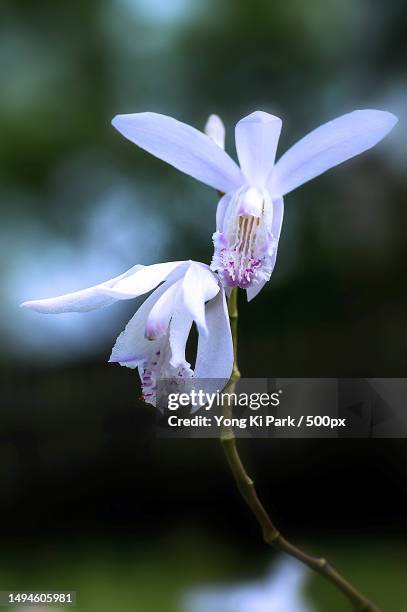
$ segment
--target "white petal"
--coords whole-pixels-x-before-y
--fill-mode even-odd
[[[124,299],[110,293],[111,287],[121,280],[130,278],[145,268],[141,265],[137,265],[121,275],[99,284],[86,289],[52,298],[23,302],[21,306],[41,313],[50,314],[57,314],[71,312],[85,312],[90,311],[111,305],[119,299]]]
[[[189,175],[223,192],[227,192],[239,186],[242,181],[241,171],[231,158],[207,136],[198,130],[173,118],[155,113],[148,112],[125,115],[117,115],[112,122],[115,128],[127,138],[138,146]]]
[[[171,357],[170,364],[175,368],[185,363],[185,351],[187,342],[193,321],[192,317],[184,304],[178,304],[178,305],[173,314],[170,325],[169,332],[169,339],[171,350]]]
[[[394,115],[388,112],[373,110],[358,110],[342,116],[323,125],[311,132],[299,141],[284,154],[276,164],[270,180],[270,189],[272,194],[283,195],[331,168],[367,150],[375,145],[390,132],[398,120]]]
[[[143,303],[129,322],[123,332],[119,335],[113,348],[109,361],[132,368],[135,368],[151,357],[156,348],[160,346],[161,340],[148,340],[145,335],[146,324],[149,313],[155,304],[168,288],[168,284],[164,283],[151,294]]]
[[[217,206],[216,217],[216,231],[222,231],[223,227],[223,223],[226,211],[227,208],[231,200],[231,195],[226,193],[219,201]]]
[[[256,111],[238,122],[235,130],[236,148],[241,168],[249,183],[261,187],[265,186],[268,177],[273,168],[277,147],[282,125],[281,119],[265,112],[261,111]]]
[[[272,274],[275,266],[277,255],[279,242],[282,226],[284,210],[284,206],[283,197],[273,199],[273,206],[272,208],[273,212],[271,232],[275,241],[275,245],[271,259],[271,269],[270,273]],[[261,282],[250,286],[247,290],[247,300],[250,301],[261,291],[267,281],[261,281]]]
[[[215,114],[211,114],[208,119],[204,130],[207,136],[216,144],[221,148],[225,150],[225,128],[223,123],[220,117]]]
[[[166,334],[177,300],[179,294],[182,281],[178,280],[177,282],[173,283],[155,303],[149,314],[146,322],[145,335],[150,340],[154,340],[161,337]]]
[[[233,366],[233,345],[228,313],[224,291],[222,289],[217,296],[206,305],[206,319],[208,334],[199,334],[196,364],[195,369],[195,378],[206,379],[223,379],[227,381],[231,374]]]
[[[107,290],[111,296],[117,299],[128,299],[136,297],[150,291],[166,279],[175,280],[180,277],[187,266],[190,262],[176,261],[150,265],[151,266],[143,266],[136,274],[127,276],[117,281]]]
[[[182,283],[183,291],[183,299],[186,307],[190,314],[196,322],[199,330],[206,334],[207,329],[205,319],[205,302],[212,299],[220,290],[215,274],[206,266],[192,261],[185,275]]]
[[[260,282],[252,285],[246,289],[247,296],[247,300],[248,302],[258,295],[258,294],[262,289],[267,281],[265,280],[264,280]]]

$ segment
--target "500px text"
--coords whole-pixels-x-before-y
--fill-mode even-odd
[[[321,427],[333,429],[341,427],[346,427],[346,419],[334,418],[327,416],[318,416],[308,415],[297,418],[290,416],[279,418],[269,415],[264,417],[261,415],[252,415],[249,417],[237,417],[213,416],[213,417],[198,415],[188,418],[173,415],[167,418],[169,427],[210,427],[214,426],[219,427],[234,427],[242,429],[249,427],[265,427],[288,428],[313,427]]]

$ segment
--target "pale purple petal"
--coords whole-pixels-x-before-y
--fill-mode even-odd
[[[185,363],[185,351],[188,338],[192,327],[193,319],[190,313],[183,303],[178,303],[171,320],[169,331],[169,339],[171,351],[171,358],[170,363],[172,367],[176,368]]]
[[[231,200],[231,195],[226,193],[219,201],[217,206],[216,217],[216,231],[222,231],[223,227],[223,223],[226,211],[229,204]]]
[[[233,366],[233,345],[225,294],[222,289],[206,306],[206,321],[208,333],[204,334],[200,333],[198,341],[197,356],[195,368],[195,377],[202,379],[222,379],[226,381],[230,378]]]
[[[388,134],[398,121],[394,115],[388,112],[373,110],[358,110],[342,116],[319,127],[300,140],[283,155],[276,164],[270,180],[270,190],[273,195],[284,195],[304,183],[321,174],[327,170],[373,147]]]
[[[111,296],[117,299],[128,299],[136,297],[150,291],[169,277],[174,281],[181,277],[189,262],[177,261],[156,264],[145,266],[134,274],[120,279],[116,282],[107,290]]]
[[[268,177],[273,168],[277,147],[282,125],[281,119],[263,111],[256,111],[241,120],[237,123],[235,131],[236,147],[241,169],[247,180],[250,184],[261,187],[265,186]]]
[[[247,297],[247,301],[251,301],[253,298],[257,296],[264,286],[266,284],[267,280],[263,280],[259,282],[250,286],[246,289]]]
[[[272,205],[273,213],[271,227],[272,241],[273,245],[270,260],[270,274],[272,274],[275,266],[277,255],[280,236],[282,227],[284,210],[284,203],[283,198],[275,198]],[[267,281],[266,279],[247,287],[247,300],[250,301],[257,296]]]
[[[155,304],[168,288],[168,283],[163,283],[146,299],[129,322],[124,330],[118,337],[112,351],[109,361],[115,363],[117,362],[126,367],[135,368],[142,364],[152,356],[156,350],[160,347],[161,339],[155,340],[148,340],[145,335],[146,324],[149,313]]]
[[[225,148],[225,128],[223,123],[220,117],[215,114],[211,114],[208,119],[204,131],[209,138],[217,145],[224,150]]]
[[[189,175],[210,186],[223,192],[231,191],[240,185],[242,181],[241,171],[235,162],[205,134],[196,129],[173,118],[155,113],[148,112],[116,116],[112,122],[113,126],[127,138],[143,149]]]
[[[182,280],[178,280],[177,282],[173,283],[155,303],[150,312],[147,319],[145,331],[146,337],[150,340],[156,339],[166,334],[180,291]]]
[[[45,314],[56,314],[72,312],[87,312],[111,305],[119,299],[125,299],[127,298],[111,294],[110,289],[121,280],[131,277],[144,269],[143,265],[136,265],[126,272],[114,278],[89,288],[52,298],[28,301],[21,304],[21,307],[27,308]],[[129,298],[134,296],[125,296]]]
[[[216,276],[210,271],[209,267],[199,263],[191,262],[190,266],[185,274],[182,285],[183,289],[183,300],[186,307],[190,314],[196,322],[198,329],[205,334],[207,329],[205,321],[205,302],[212,299],[220,290]]]

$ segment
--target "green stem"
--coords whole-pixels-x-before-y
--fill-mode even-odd
[[[233,343],[234,362],[231,377],[231,379],[235,381],[240,379],[241,375],[239,370],[237,358],[238,356],[238,306],[237,302],[238,290],[237,288],[233,288],[231,292],[230,296],[228,300],[228,310],[231,328]]]
[[[287,554],[297,559],[327,579],[348,598],[354,609],[360,612],[381,612],[378,608],[345,579],[324,558],[320,558],[309,555],[287,541],[280,533],[273,523],[268,513],[261,502],[257,494],[254,483],[247,473],[238,452],[234,433],[232,427],[222,429],[221,441],[227,461],[235,480],[236,484],[241,495],[251,510],[261,528],[265,542],[279,551]],[[227,386],[227,392],[233,392],[241,375],[237,363],[237,328],[238,322],[237,289],[233,288],[228,303],[228,308],[234,347],[234,364],[231,378]],[[227,405],[225,409],[225,416],[232,416],[232,406]]]

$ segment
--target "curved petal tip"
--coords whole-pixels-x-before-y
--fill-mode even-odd
[[[382,129],[382,137],[383,137],[392,130],[399,121],[398,117],[389,111],[385,111],[373,109],[367,109],[363,110],[359,110],[354,112],[355,119],[358,120],[358,114],[362,121],[371,122],[371,124],[377,128],[380,126]]]
[[[282,121],[280,118],[265,111],[257,110],[244,117],[241,121],[246,123],[247,122],[253,122],[265,124],[275,122],[281,125]]]

